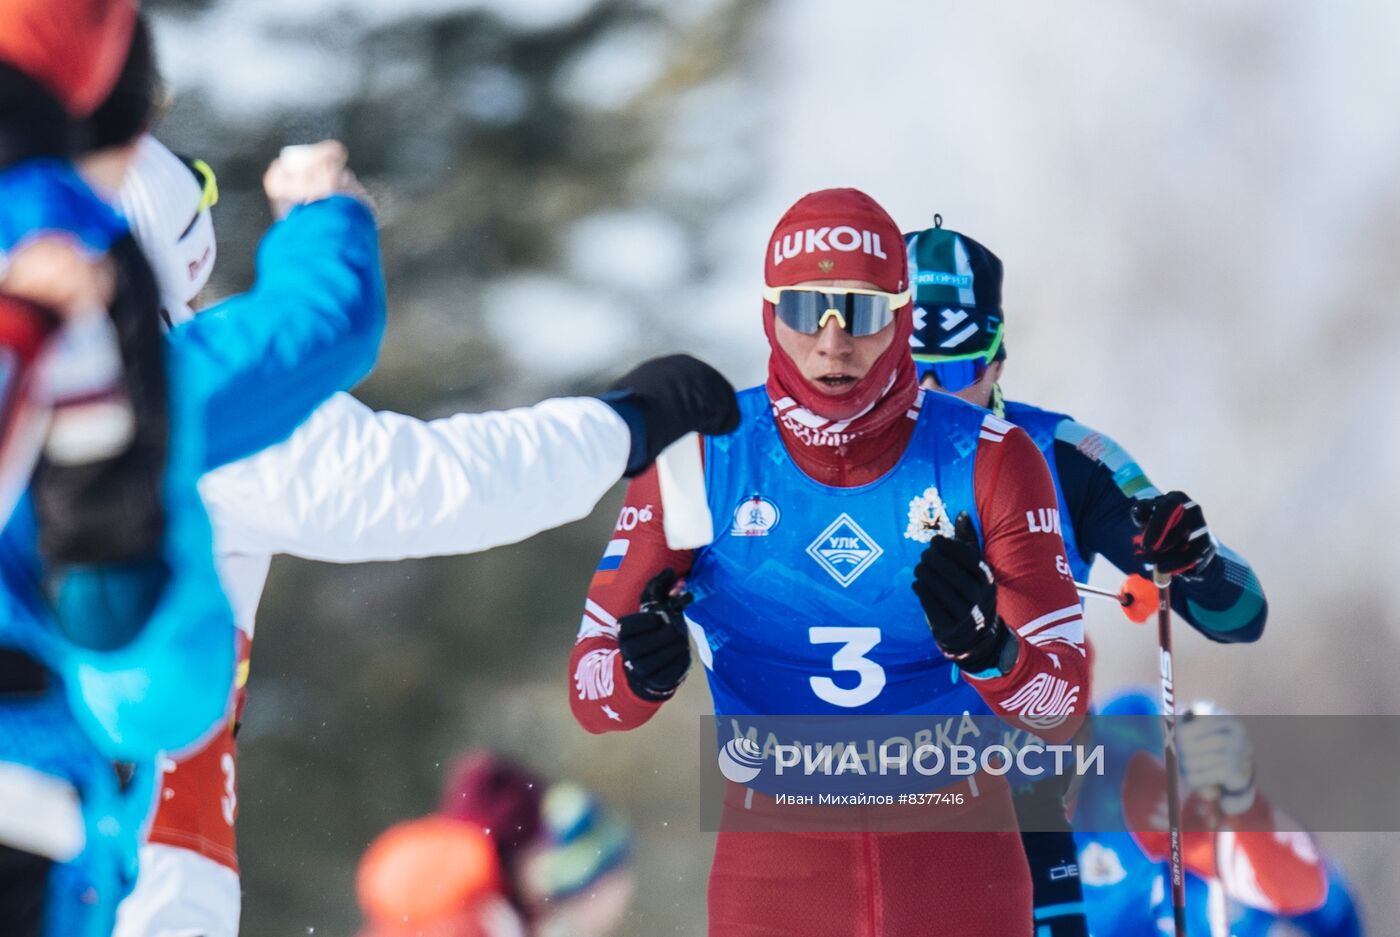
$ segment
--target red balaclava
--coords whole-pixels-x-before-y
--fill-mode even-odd
[[[863,280],[893,294],[908,289],[908,264],[901,231],[885,210],[869,196],[855,188],[825,189],[804,196],[781,217],[770,239],[765,265],[765,282],[770,287],[790,286],[816,280]],[[827,396],[806,380],[776,340],[772,303],[764,302],[764,328],[771,348],[767,386],[777,417],[798,440],[812,446],[842,446],[863,435],[874,434],[907,414],[919,391],[909,341],[913,328],[912,303],[896,311],[893,340],[864,377],[843,395]]]
[[[137,16],[136,0],[3,0],[0,4],[0,61],[8,62],[49,89],[59,99],[72,117],[87,117],[110,92],[126,58]]]

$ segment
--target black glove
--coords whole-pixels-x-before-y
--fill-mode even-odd
[[[685,677],[691,661],[688,633],[681,612],[692,599],[690,593],[670,594],[678,579],[673,569],[665,568],[646,585],[641,598],[641,611],[620,617],[618,640],[628,684],[636,695],[648,700],[661,701],[673,695]]]
[[[1134,540],[1136,555],[1140,561],[1170,575],[1197,574],[1216,556],[1217,547],[1206,523],[1201,507],[1181,491],[1173,491],[1154,498],[1135,501],[1130,509],[1132,521],[1143,531]]]
[[[967,671],[977,673],[1002,664],[1002,653],[1012,638],[1009,630],[996,611],[996,587],[990,567],[986,563],[971,520],[965,511],[956,518],[953,538],[935,536],[923,553],[915,570],[913,588],[921,603],[935,640],[943,653]]]
[[[634,477],[650,466],[660,452],[690,431],[710,435],[722,435],[735,431],[740,419],[736,395],[732,385],[717,371],[706,363],[687,355],[672,355],[646,361],[618,380],[600,399],[612,406],[627,423],[632,433],[632,445],[625,476]]]

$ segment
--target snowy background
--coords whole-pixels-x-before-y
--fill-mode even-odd
[[[1252,560],[1273,602],[1267,634],[1258,646],[1219,648],[1184,630],[1177,642],[1179,690],[1249,713],[1400,713],[1400,606],[1392,488],[1400,456],[1387,416],[1400,400],[1397,240],[1400,236],[1399,5],[1184,1],[1165,8],[1129,4],[746,0],[171,0],[151,4],[174,103],[160,134],[221,173],[219,291],[247,283],[254,239],[267,221],[256,180],[279,144],[339,135],[382,205],[393,320],[378,372],[356,392],[372,404],[430,416],[595,389],[645,354],[686,349],[712,360],[741,385],[761,380],[765,356],[757,295],[766,235],[782,210],[805,191],[836,184],[866,188],[908,229],[928,225],[934,212],[994,249],[1007,264],[1008,395],[1072,413],[1129,447],[1160,487],[1185,488],[1201,501],[1216,532]],[[350,934],[354,931],[353,866],[365,843],[390,822],[431,809],[442,764],[468,745],[497,745],[546,772],[575,777],[626,805],[637,827],[643,885],[627,934],[701,934],[710,838],[695,832],[693,718],[709,701],[699,678],[644,731],[595,739],[573,726],[565,705],[566,665],[581,598],[621,491],[587,521],[487,555],[350,569],[279,560],[262,612],[243,747],[241,834],[249,934]],[[1400,916],[1393,884],[1400,836],[1329,836],[1374,923]],[[1153,678],[1153,635],[1091,605],[1100,688]]]

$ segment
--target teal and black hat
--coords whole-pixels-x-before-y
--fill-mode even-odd
[[[630,857],[632,839],[629,824],[610,811],[588,791],[570,782],[559,782],[549,787],[541,804],[541,815],[546,838],[525,862],[520,871],[524,893],[538,899],[555,901],[583,892],[607,874],[624,866]]]
[[[952,392],[978,381],[991,362],[1004,358],[1002,292],[1003,264],[997,256],[973,238],[942,227],[937,215],[935,227],[905,235],[915,307],[915,329],[910,341],[921,378],[932,368],[941,387]]]

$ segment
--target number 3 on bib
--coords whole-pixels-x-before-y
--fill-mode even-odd
[[[809,678],[812,690],[822,700],[833,705],[849,708],[859,707],[873,701],[882,691],[886,683],[885,671],[881,666],[865,656],[881,641],[881,630],[876,627],[810,627],[809,639],[812,644],[843,644],[832,658],[832,669],[837,672],[852,671],[860,676],[854,687],[842,688],[831,677],[815,676]]]
[[[219,800],[224,821],[232,828],[235,823],[237,803],[237,798],[235,774],[236,768],[233,754],[226,752],[221,756],[220,765],[224,778],[224,796]]]

